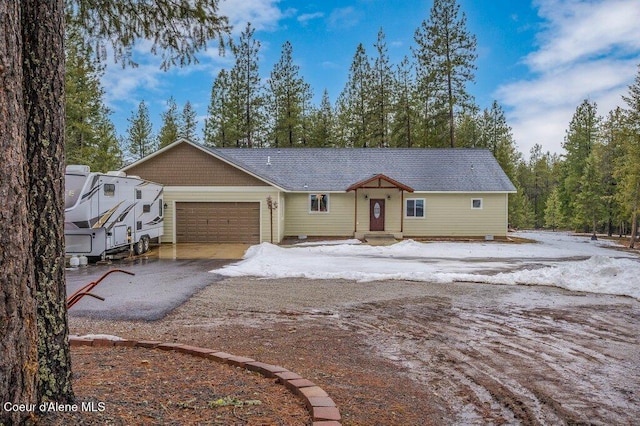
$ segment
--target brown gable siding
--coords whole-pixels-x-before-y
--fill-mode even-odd
[[[148,180],[170,186],[269,186],[268,184],[186,143],[181,143],[168,150],[149,159],[127,170],[127,175],[137,175]]]

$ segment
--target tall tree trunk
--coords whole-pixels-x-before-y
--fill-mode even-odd
[[[39,370],[39,399],[64,403],[72,401],[71,374],[66,304],[64,241],[64,11],[64,0],[22,0],[22,13],[24,49],[24,97],[27,126],[27,138],[28,180],[30,203],[29,221],[32,225],[32,251],[36,281]]]
[[[449,79],[449,86],[448,90],[449,94],[449,106],[448,115],[449,129],[450,147],[453,148],[455,147],[455,126],[453,100],[453,94],[451,85],[451,81]]]
[[[455,147],[455,136],[454,103],[453,84],[452,80],[453,68],[450,50],[450,37],[447,30],[446,41],[447,39],[447,48],[446,61],[447,69],[446,73],[447,81],[448,109],[449,134],[450,142],[450,147],[453,148]]]
[[[638,206],[640,194],[640,181],[636,186],[636,190],[634,196],[634,203],[632,212],[631,235],[630,239],[629,248],[635,248],[635,242],[637,238],[638,230]]]
[[[22,46],[20,13],[21,3],[17,1],[0,1],[0,150],[2,157],[0,164],[0,271],[0,370],[0,424],[18,424],[28,419],[29,413],[3,409],[5,403],[22,404],[37,404],[37,342],[35,284],[30,248],[31,244],[28,220],[28,190],[26,182],[26,123],[23,102]]]

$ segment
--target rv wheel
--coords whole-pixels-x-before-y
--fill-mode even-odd
[[[145,253],[149,251],[150,245],[150,238],[147,236],[143,236],[141,240],[142,240],[143,248],[143,253]]]
[[[141,239],[134,244],[134,253],[135,255],[139,255],[143,253],[144,246],[142,237]]]

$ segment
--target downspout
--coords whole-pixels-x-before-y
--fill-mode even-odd
[[[509,193],[505,193],[506,200],[505,201],[505,206],[506,212],[505,210],[506,222],[505,237],[507,237],[509,232]]]
[[[404,190],[401,188],[400,187],[401,197],[400,210],[401,210],[400,214],[401,224],[400,232],[403,234],[404,219]],[[404,239],[404,235],[403,235],[403,239]]]
[[[355,196],[354,197],[355,208],[354,223],[354,239],[357,233],[357,221],[358,215],[357,217],[358,210],[358,206],[357,208],[358,202],[358,189],[356,188],[354,192]]]

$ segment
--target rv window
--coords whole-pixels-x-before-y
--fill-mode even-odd
[[[149,204],[144,204],[143,207],[143,213],[149,213],[151,210],[151,205]]]
[[[142,199],[142,191],[138,189],[136,191],[136,199]]]
[[[104,195],[107,196],[115,196],[115,184],[104,184]]]
[[[159,201],[159,216],[162,217],[163,215],[163,201],[161,198]]]
[[[65,174],[65,208],[69,208],[75,205],[81,195],[82,189],[87,178],[85,175],[79,175]]]
[[[142,221],[137,221],[136,224],[136,230],[141,230],[142,228]]]

